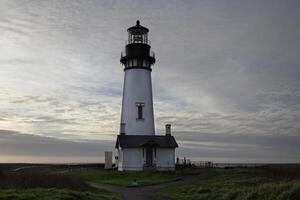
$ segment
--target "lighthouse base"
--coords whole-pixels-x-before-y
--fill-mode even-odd
[[[178,146],[173,136],[147,136],[125,135],[119,135],[117,139],[116,146],[117,151],[118,149],[118,161],[117,163],[119,171],[146,171],[150,170],[165,171],[175,171],[175,148]]]

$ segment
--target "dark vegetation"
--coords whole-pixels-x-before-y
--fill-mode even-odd
[[[6,189],[13,188],[17,189],[40,188],[60,188],[71,189],[81,191],[85,191],[90,189],[90,188],[87,184],[80,180],[73,177],[62,175],[64,174],[49,174],[41,173],[35,172],[37,173],[6,173],[1,175],[0,184],[0,188],[2,189]]]
[[[295,180],[300,180],[300,164],[275,164],[271,165],[267,165],[260,167],[257,168],[261,170],[270,174],[275,177],[286,178],[284,179]]]
[[[165,182],[175,181],[186,175],[195,175],[205,173],[210,169],[213,175],[206,179],[201,180],[176,188],[172,188],[161,191],[159,194],[174,200],[300,200],[300,165],[267,165],[259,167],[245,168],[209,169],[204,170],[198,168],[188,167],[177,169],[176,173],[166,172],[120,172],[109,170],[105,170],[99,165],[28,165],[0,165],[0,200],[87,200],[120,199],[116,195],[106,191],[92,188],[83,181],[89,180],[96,182],[129,186],[135,178],[141,186],[155,184]]]
[[[88,191],[81,192],[73,190],[62,189],[48,188],[50,189],[40,188],[37,188],[33,189],[20,189],[0,190],[0,199],[3,200],[116,200],[120,199],[111,193],[102,190]]]
[[[119,199],[116,195],[106,191],[93,188],[80,179],[65,175],[61,173],[72,168],[68,165],[2,165],[0,167],[0,200],[71,200],[101,200],[105,199],[110,200],[115,199]],[[83,166],[73,166],[75,169]]]
[[[0,189],[7,189],[11,188],[15,189],[40,188],[61,188],[77,190],[82,191],[90,189],[90,186],[89,186],[81,180],[74,177],[67,176],[60,172],[66,170],[71,167],[67,165],[32,165],[10,164],[5,165],[3,163],[0,167]],[[76,169],[81,166],[75,166]]]

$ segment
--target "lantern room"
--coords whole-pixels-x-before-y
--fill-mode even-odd
[[[151,65],[155,63],[155,56],[154,52],[150,51],[151,48],[150,43],[148,39],[148,35],[149,29],[145,27],[141,26],[139,21],[137,21],[135,26],[128,28],[128,41],[126,41],[126,43],[125,50],[121,53],[121,57],[120,62],[125,66],[124,70],[136,68],[146,69],[151,71]]]
[[[148,44],[148,34],[149,30],[145,27],[141,26],[139,21],[137,21],[135,26],[128,28],[128,44],[135,43],[139,43]]]

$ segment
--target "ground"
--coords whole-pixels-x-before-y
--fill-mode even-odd
[[[214,169],[215,175],[204,180],[199,180],[193,183],[187,184],[183,186],[163,190],[158,193],[164,196],[176,200],[300,200],[300,186],[299,171],[296,172],[298,173],[286,171],[282,169],[278,170],[267,168],[239,168],[237,169]]]
[[[213,175],[213,173],[209,170],[204,169],[202,170],[197,170],[197,173],[192,173],[193,175],[192,176],[189,172],[188,174],[183,173],[185,174],[179,173],[183,177],[179,180],[171,182],[167,182],[158,184],[145,186],[141,187],[127,187],[105,184],[98,183],[92,182],[88,183],[94,187],[108,190],[114,192],[118,194],[125,200],[165,200],[170,198],[162,196],[157,193],[161,189],[177,187],[183,185],[187,183],[201,179],[205,179]]]
[[[79,169],[68,172],[66,174],[80,178],[84,179],[85,180],[97,183],[101,183],[108,184],[124,186],[132,186],[132,185],[135,179],[136,180],[138,184],[138,186],[144,186],[151,185],[179,180],[181,177],[180,175],[170,172],[150,172],[152,171],[146,172],[121,172],[117,171],[105,170],[98,168],[94,168],[92,169]]]
[[[176,173],[164,172],[121,172],[106,170],[98,166],[64,166],[60,167],[54,166],[15,166],[2,169],[0,164],[0,200],[27,200],[31,199],[48,200],[105,200],[116,200],[120,199],[131,200],[163,200],[167,199],[180,200],[208,200],[212,199],[217,200],[282,200],[300,200],[300,165],[269,165],[264,167],[252,168],[207,169],[198,169],[186,168],[177,170]],[[139,184],[138,187],[130,187],[133,180],[137,180]]]
[[[80,191],[64,189],[50,188],[34,188],[32,189],[8,189],[4,190],[0,189],[0,199],[3,200],[80,200],[78,199],[85,200],[117,200],[120,198],[118,198],[110,192],[106,192],[102,190],[84,191]]]
[[[0,165],[0,200],[118,200],[120,199],[118,195],[102,189],[97,189],[90,186],[82,180],[71,177],[58,173],[62,169],[51,166],[14,165]]]

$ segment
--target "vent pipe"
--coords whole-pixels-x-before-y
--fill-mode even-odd
[[[171,136],[171,124],[167,124],[165,125],[166,131],[166,136]]]
[[[126,124],[125,123],[121,123],[120,126],[120,133],[121,135],[125,135],[125,126]]]

